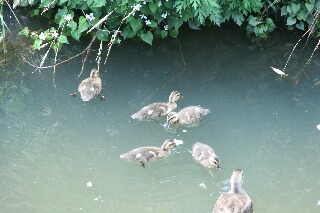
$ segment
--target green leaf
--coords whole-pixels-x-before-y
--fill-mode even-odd
[[[31,10],[30,15],[31,17],[38,16],[40,13],[40,9],[36,8],[38,9],[35,9]]]
[[[177,29],[172,29],[169,31],[169,35],[172,37],[177,37],[179,32],[178,31]]]
[[[155,21],[151,21],[151,24],[147,25],[150,27],[157,27],[157,23]]]
[[[314,7],[314,3],[312,3],[306,2],[305,5],[308,11],[311,12],[312,11]]]
[[[60,35],[58,39],[58,42],[61,43],[69,43],[67,37],[64,35]]]
[[[284,16],[288,14],[287,7],[285,6],[284,5],[281,9],[281,16]]]
[[[149,7],[150,11],[154,14],[158,7],[159,6],[155,3],[149,3]]]
[[[167,37],[168,35],[168,31],[162,30],[161,31],[161,38],[163,39]]]
[[[135,33],[129,25],[128,25],[123,29],[122,34],[122,35],[124,38],[125,39],[134,37],[136,35]]]
[[[79,41],[79,40],[81,36],[82,32],[80,32],[77,30],[76,30],[72,32],[71,35],[75,40]]]
[[[106,0],[94,0],[92,5],[90,5],[91,9],[93,7],[100,7],[105,6],[106,2]]]
[[[68,25],[69,25],[69,27],[72,31],[76,30],[77,26],[77,23],[74,21],[70,21]]]
[[[29,35],[29,31],[28,27],[26,27],[17,34],[19,35],[23,35],[28,37]]]
[[[306,11],[301,10],[298,14],[297,17],[298,20],[304,20],[305,21],[307,19],[308,15]]]
[[[69,1],[67,0],[60,0],[58,4],[59,5],[61,5]]]
[[[106,29],[102,30],[104,31],[100,30],[97,35],[97,39],[101,41],[108,41],[109,40],[108,35],[109,37],[109,33]]]
[[[257,17],[250,16],[249,19],[249,24],[253,26],[255,26],[259,24],[260,22],[257,21]]]
[[[130,24],[135,34],[139,29],[141,29],[142,26],[141,19],[132,19],[134,20],[130,21]]]
[[[34,42],[33,46],[32,47],[33,50],[39,49],[42,43],[42,40],[38,39],[37,38]]]
[[[287,6],[287,11],[290,15],[292,12],[292,10],[290,6]]]
[[[296,23],[296,27],[301,30],[304,30],[304,23],[305,22],[301,21],[297,24]]]
[[[300,4],[298,4],[292,3],[291,8],[293,13],[296,14],[300,9]]]
[[[84,16],[80,16],[79,18],[78,27],[78,31],[82,33],[82,32],[86,31],[89,27],[90,26],[85,17]]]
[[[287,18],[287,25],[292,26],[290,25],[294,25],[296,22],[296,18],[291,15]]]
[[[148,32],[144,34],[140,34],[142,35],[140,36],[143,41],[151,45],[152,45],[153,38],[153,34],[149,31]]]

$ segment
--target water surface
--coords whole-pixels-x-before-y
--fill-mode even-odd
[[[221,30],[214,29],[188,32],[179,40],[156,41],[153,48],[141,43],[127,42],[113,48],[107,63],[99,68],[104,85],[102,92],[108,101],[101,101],[97,98],[89,102],[82,102],[80,97],[74,98],[68,95],[74,92],[82,79],[88,76],[91,68],[95,67],[95,54],[91,55],[82,76],[77,78],[81,68],[81,59],[77,59],[58,67],[54,86],[52,82],[52,70],[33,71],[32,67],[24,66],[25,76],[18,81],[7,80],[1,116],[0,165],[0,212],[187,212],[211,212],[215,202],[220,194],[229,190],[229,179],[234,168],[244,169],[245,179],[244,188],[253,200],[255,212],[319,212],[320,171],[319,167],[320,159],[319,148],[320,132],[315,126],[320,123],[319,116],[318,72],[320,59],[317,55],[305,69],[306,74],[298,74],[311,53],[312,43],[301,52],[297,50],[287,68],[288,78],[279,77],[269,66],[282,69],[292,48],[298,37],[282,33],[274,34],[271,40],[257,44],[249,42],[244,33],[231,29]],[[149,103],[167,100],[172,90],[179,90],[184,97],[178,103],[178,109],[191,105],[200,105],[212,111],[197,128],[177,128],[175,133],[165,131],[163,127],[155,122],[141,122],[131,119],[130,115]],[[168,138],[182,139],[184,143],[170,157],[146,164],[146,168],[142,168],[139,163],[121,161],[119,155],[139,146],[159,146]],[[193,143],[198,141],[209,144],[221,158],[222,171],[210,171],[193,161],[189,151]],[[83,48],[74,45],[69,52],[60,53],[69,56],[77,53]],[[92,183],[92,187],[87,186],[88,181]],[[200,187],[202,182],[207,188]]]

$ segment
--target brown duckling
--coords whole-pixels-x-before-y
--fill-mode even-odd
[[[230,191],[226,193],[221,195],[218,199],[214,207],[213,212],[214,213],[253,213],[253,206],[252,201],[245,191],[242,189],[243,179],[244,179],[243,172],[241,169],[235,169],[230,179],[231,187]]]
[[[181,96],[179,92],[178,91],[174,91],[170,94],[169,98],[169,102],[167,103],[161,102],[157,103],[153,103],[142,108],[142,109],[135,113],[131,116],[133,119],[142,120],[156,120],[161,117],[166,115],[177,107],[176,101],[178,101],[179,100]]]
[[[91,100],[94,96],[98,95],[100,96],[100,100],[106,100],[106,98],[100,94],[102,87],[102,82],[100,77],[99,76],[99,70],[95,69],[92,69],[92,70],[89,77],[85,79],[79,84],[78,88],[78,92],[69,95],[76,97],[76,96],[79,92],[83,101],[87,101]]]
[[[205,144],[198,142],[192,146],[192,155],[195,160],[202,165],[207,168],[216,168],[220,170],[221,170],[220,163],[220,158],[215,154],[213,149],[209,146]]]
[[[151,147],[153,146],[145,147],[139,147],[128,152],[129,153],[122,154],[121,153],[120,158],[124,160],[131,161],[135,160],[136,161],[140,161],[141,165],[145,168],[145,162],[154,159],[156,159],[169,156],[171,153],[171,149],[172,149],[183,143],[181,140],[171,139],[167,139],[163,144],[161,147]]]
[[[167,129],[171,123],[173,125],[176,126],[180,126],[193,127],[198,126],[200,122],[202,117],[210,113],[210,111],[209,109],[205,109],[199,106],[190,106],[184,108],[178,112],[171,111],[173,112],[168,113],[167,117],[167,121],[165,125],[164,125]]]

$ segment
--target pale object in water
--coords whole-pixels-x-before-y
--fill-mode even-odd
[[[88,182],[87,185],[87,187],[92,187],[93,183],[92,185],[92,182]]]
[[[320,205],[320,199],[317,204],[319,207]]]
[[[273,70],[275,72],[281,76],[283,76],[287,77],[289,75],[285,73],[281,70],[270,66]]]
[[[174,143],[175,141],[176,145],[180,145],[183,144],[183,141],[181,140],[174,139]]]
[[[318,130],[320,130],[320,124],[318,124],[317,127]]]
[[[206,185],[204,183],[200,183],[199,186],[204,188],[205,189],[206,189]]]

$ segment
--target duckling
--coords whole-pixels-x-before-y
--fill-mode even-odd
[[[177,105],[175,102],[179,100],[181,96],[179,92],[177,91],[172,91],[169,97],[169,102],[167,103],[162,102],[158,103],[153,103],[144,107],[139,111],[135,113],[132,115],[130,116],[134,119],[143,120],[156,120],[161,117],[166,115],[173,110],[176,109]]]
[[[78,92],[69,95],[76,97],[76,96],[79,92],[83,101],[88,101],[92,99],[95,95],[99,95],[100,96],[100,100],[106,100],[106,98],[100,94],[102,88],[102,84],[101,79],[99,76],[99,70],[95,69],[92,69],[92,70],[89,77],[85,79],[79,84],[78,88]]]
[[[122,154],[121,153],[120,158],[124,160],[131,161],[135,160],[140,162],[143,167],[145,167],[145,162],[154,159],[156,159],[169,156],[171,153],[171,149],[172,149],[183,143],[183,141],[174,139],[167,139],[163,144],[161,147],[139,147],[128,152],[129,153]]]
[[[205,144],[198,142],[192,146],[192,155],[195,160],[199,163],[205,167],[210,168],[216,168],[220,170],[221,170],[220,163],[220,158],[215,154],[213,149],[209,146]]]
[[[230,191],[226,193],[221,195],[218,199],[214,207],[213,212],[214,213],[240,213],[238,212],[245,213],[253,213],[253,206],[252,201],[245,191],[242,188],[243,181],[244,177],[243,174],[243,170],[239,169],[235,169],[230,179],[231,187]]]
[[[210,113],[210,111],[209,109],[205,109],[199,106],[190,106],[184,108],[178,112],[171,111],[173,112],[168,113],[167,117],[167,121],[165,125],[163,126],[168,127],[169,127],[170,124],[178,126],[182,126],[193,127],[198,126],[202,117]]]

